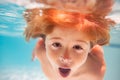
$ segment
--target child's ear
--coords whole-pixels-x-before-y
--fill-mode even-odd
[[[40,59],[42,56],[42,55],[46,53],[45,44],[43,39],[41,37],[37,42],[32,54],[32,61],[36,58]]]

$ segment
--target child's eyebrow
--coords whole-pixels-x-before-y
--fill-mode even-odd
[[[62,38],[58,37],[53,37],[49,38],[49,40],[55,39],[59,39],[62,40]]]
[[[88,42],[83,40],[76,40],[77,42],[81,42],[87,44],[88,44]]]

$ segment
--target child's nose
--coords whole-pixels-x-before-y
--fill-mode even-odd
[[[70,51],[66,49],[66,50],[63,51],[62,55],[59,56],[59,58],[60,62],[66,65],[70,65],[72,63],[72,59],[70,53]]]
[[[70,54],[68,50],[66,50],[64,51],[62,56],[64,57],[62,58],[69,59],[70,58]]]

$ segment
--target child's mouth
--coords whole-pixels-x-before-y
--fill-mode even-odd
[[[71,69],[59,68],[60,75],[63,77],[67,77],[69,74],[71,70]]]

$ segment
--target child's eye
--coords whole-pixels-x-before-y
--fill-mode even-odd
[[[59,42],[56,42],[51,45],[55,48],[58,48],[62,46]]]
[[[84,49],[79,45],[74,45],[73,48],[77,50],[79,50]]]
[[[79,45],[74,45],[73,48],[76,53],[82,53],[83,52],[83,48]]]

